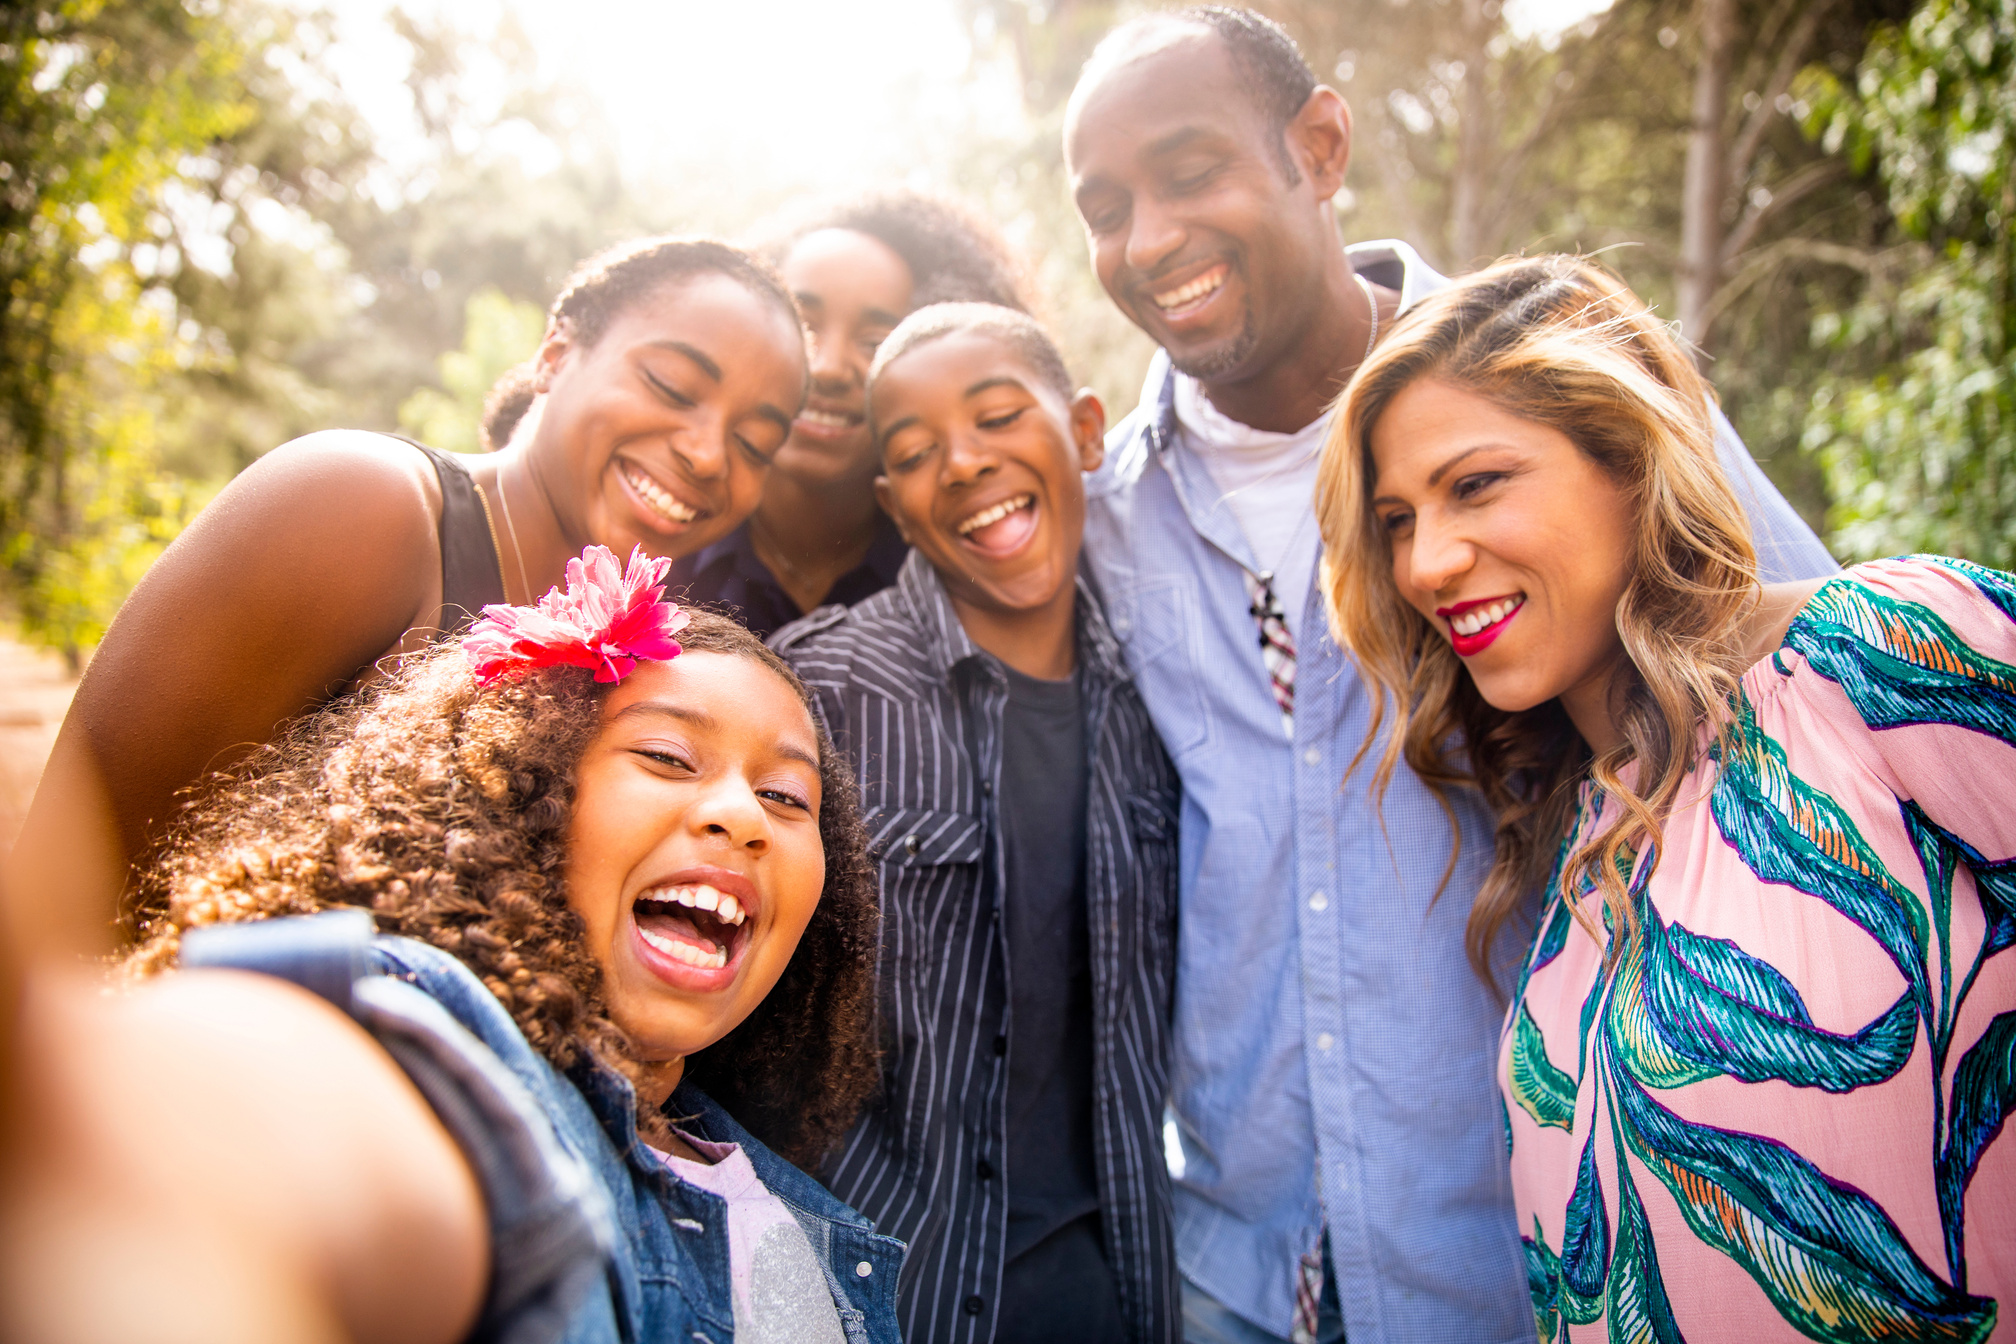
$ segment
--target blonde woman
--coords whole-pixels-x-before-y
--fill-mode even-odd
[[[1471,961],[1488,980],[1491,936],[1544,894],[1534,943],[1514,982],[1498,1063],[1514,1192],[1541,1340],[1976,1340],[2016,1334],[2016,1191],[2016,1138],[2003,1133],[2016,1087],[2016,578],[1962,561],[1925,556],[1870,563],[1825,581],[1760,585],[1745,520],[1712,449],[1709,393],[1677,342],[1618,281],[1583,261],[1557,257],[1501,263],[1414,308],[1355,378],[1326,446],[1318,497],[1332,619],[1385,705],[1365,749],[1381,786],[1403,762],[1444,795],[1476,788],[1497,813],[1496,860],[1468,918]]]

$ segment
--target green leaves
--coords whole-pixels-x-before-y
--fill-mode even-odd
[[[1810,599],[1786,632],[1785,646],[1804,654],[1813,670],[1841,685],[1863,722],[1875,729],[1930,722],[1960,725],[2005,741],[2016,741],[2016,668],[1974,652],[1936,613],[1921,603],[1896,600],[1852,582],[1835,580]]]
[[[1687,1122],[1663,1107],[1626,1077],[1614,1078],[1621,1123],[1632,1150],[1671,1192],[1693,1232],[1749,1271],[1783,1317],[1812,1337],[1834,1341],[1973,1341],[1986,1339],[1996,1319],[1996,1304],[1946,1284],[1920,1261],[1880,1205],[1853,1187],[1831,1181],[1804,1157],[1767,1138]]]
[[[1817,388],[1808,411],[1802,442],[1824,465],[1834,504],[1835,545],[1851,559],[1922,550],[1964,556],[2000,567],[2016,566],[2016,372],[2010,364],[2016,319],[2016,177],[2016,0],[1928,0],[1905,25],[1885,27],[1869,44],[1852,90],[1839,82],[1813,90],[1825,146],[1846,149],[1859,172],[1873,166],[1881,176],[1888,208],[1913,246],[1916,272],[1900,285],[1881,278],[1887,263],[1879,257],[1864,301],[1843,313],[1824,313],[1815,326],[1815,342],[1865,354],[1868,373],[1831,379]]]
[[[1574,1191],[1567,1209],[1560,1262],[1559,1299],[1562,1316],[1571,1323],[1586,1324],[1597,1319],[1603,1311],[1605,1290],[1610,1264],[1610,1233],[1593,1135],[1583,1145]]]
[[[1710,804],[1719,831],[1761,880],[1783,884],[1826,901],[1878,940],[1923,1003],[1927,1002],[1923,953],[1928,931],[1926,912],[1915,894],[1894,879],[1843,808],[1834,799],[1790,774],[1782,748],[1759,729],[1753,708],[1738,695],[1731,730],[1716,751],[1723,765]]]
[[[1947,1140],[1939,1162],[1940,1195],[1948,1229],[1948,1254],[1964,1279],[1964,1196],[1982,1152],[2000,1132],[2016,1107],[2016,1010],[1998,1015],[1975,1045],[1963,1055],[1955,1077]]]
[[[1573,1079],[1553,1065],[1547,1056],[1544,1039],[1523,1001],[1516,1015],[1510,1065],[1510,1086],[1514,1102],[1540,1125],[1572,1130],[1575,1110],[1575,1084]]]
[[[1885,1080],[1900,1070],[1913,1052],[1919,1017],[1908,990],[1879,1018],[1852,1034],[1835,1034],[1814,1025],[1798,992],[1771,965],[1748,955],[1729,941],[1700,937],[1678,925],[1661,925],[1654,911],[1646,927],[1645,1009],[1654,1029],[1671,1051],[1704,1067],[1752,1082],[1778,1080],[1838,1093]]]

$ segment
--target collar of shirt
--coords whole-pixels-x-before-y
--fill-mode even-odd
[[[925,637],[920,650],[934,674],[949,681],[956,668],[972,659],[993,666],[995,659],[975,644],[964,628],[939,573],[920,552],[911,551],[895,580],[896,598]],[[1109,685],[1130,680],[1121,649],[1082,571],[1076,582],[1075,623],[1077,659],[1081,673]]]
[[[794,610],[795,604],[754,550],[751,523],[747,520],[721,539],[674,563],[668,579],[674,584],[717,590],[731,577],[746,583],[765,585]],[[874,517],[875,534],[861,562],[834,581],[834,593],[840,592],[857,574],[872,577],[876,591],[895,582],[909,549],[892,521],[878,509]]]

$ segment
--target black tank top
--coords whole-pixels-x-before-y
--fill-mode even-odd
[[[442,567],[442,635],[455,634],[468,626],[486,605],[506,602],[500,560],[486,502],[466,467],[456,457],[407,439],[401,439],[425,454],[434,466],[441,488],[443,505],[438,528]]]

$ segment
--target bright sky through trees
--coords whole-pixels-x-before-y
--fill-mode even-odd
[[[444,15],[476,35],[493,31],[507,5],[532,40],[544,75],[583,87],[599,99],[618,139],[619,160],[637,175],[704,166],[730,169],[729,179],[829,189],[930,173],[939,149],[952,147],[959,129],[1012,128],[1022,115],[1009,69],[975,54],[955,0],[446,0],[405,0],[406,11],[425,20]],[[381,132],[380,149],[396,157],[401,132],[411,136],[410,103],[404,88],[405,50],[384,21],[393,0],[326,0],[341,22],[336,64],[346,88]],[[1609,0],[1510,0],[1508,19],[1521,33],[1557,32],[1607,7]],[[470,97],[483,102],[482,72],[472,68]]]
[[[618,138],[617,153],[625,169],[644,176],[672,167],[727,164],[765,182],[788,181],[821,190],[901,176],[919,167],[940,131],[1020,114],[1007,72],[973,62],[969,39],[953,0],[734,0],[405,0],[406,11],[425,21],[444,16],[478,36],[493,31],[507,5],[530,38],[544,76],[587,90],[599,101]],[[384,21],[390,0],[333,0],[341,40],[335,61],[345,87],[390,142],[380,147],[392,153],[412,107],[402,83],[406,51]],[[472,100],[482,103],[481,71],[472,69]]]

